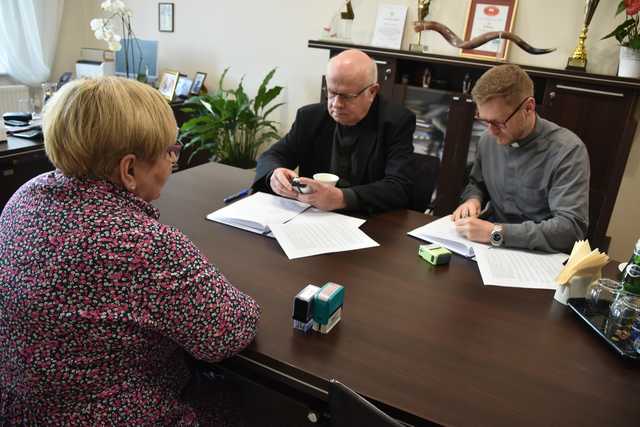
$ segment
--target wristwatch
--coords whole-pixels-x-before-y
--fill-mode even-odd
[[[498,224],[495,224],[490,234],[490,242],[493,246],[498,247],[502,245],[504,241],[503,229],[502,225]]]

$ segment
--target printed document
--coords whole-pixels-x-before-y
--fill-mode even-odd
[[[213,212],[205,217],[209,220],[232,226],[256,233],[261,234],[265,234],[269,233],[269,229],[268,224],[274,224],[287,222],[309,208],[310,205],[294,200],[265,193],[257,192],[230,205]]]
[[[287,223],[293,224],[315,222],[322,221],[328,224],[337,224],[358,228],[364,224],[367,220],[331,212],[323,211],[313,207],[312,207],[295,217]]]
[[[389,4],[384,4],[379,6],[374,32],[371,43],[374,46],[395,49],[400,49],[404,32],[406,18],[408,7],[403,5]]]
[[[486,247],[475,250],[476,259],[484,284],[490,285],[536,289],[557,289],[555,279],[563,268],[563,262],[567,260],[567,255],[562,253],[553,254],[532,252],[524,250],[502,248]]]
[[[311,220],[298,217],[289,223],[268,224],[271,230],[280,245],[289,259],[294,259],[308,256],[367,248],[380,245],[354,225],[352,220],[346,220],[340,217],[351,218],[342,215],[326,212],[327,215],[318,220]]]
[[[451,219],[451,214],[433,221],[425,225],[408,232],[411,236],[434,243],[438,243],[453,252],[466,257],[473,257],[478,249],[491,247],[490,245],[481,243],[473,242],[458,234],[455,228],[454,222]]]

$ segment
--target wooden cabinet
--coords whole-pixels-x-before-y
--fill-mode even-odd
[[[416,112],[418,123],[413,145],[418,153],[437,156],[441,162],[432,207],[436,215],[448,215],[458,204],[460,195],[465,186],[467,173],[475,155],[475,144],[482,129],[474,119],[475,105],[467,93],[462,93],[464,81],[475,82],[486,70],[499,63],[459,57],[454,57],[312,40],[308,47],[328,49],[331,57],[349,48],[358,48],[369,54],[377,63],[383,96],[394,99]],[[633,116],[640,88],[639,80],[528,66],[523,66],[533,80],[538,114],[571,130],[581,138],[589,151],[591,168],[589,237],[592,244],[606,249],[608,241],[605,235],[613,209],[636,127],[636,121]],[[420,148],[425,139],[433,146],[425,150]]]

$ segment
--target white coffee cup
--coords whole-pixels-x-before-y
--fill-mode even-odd
[[[329,173],[317,173],[313,175],[313,179],[326,185],[335,186],[339,179],[340,178],[336,175]]]

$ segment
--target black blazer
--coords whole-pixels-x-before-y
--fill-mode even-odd
[[[403,106],[387,102],[378,95],[372,104],[367,115],[367,125],[356,146],[357,165],[354,169],[355,178],[351,188],[358,197],[361,210],[366,213],[372,213],[409,207],[413,182],[410,169],[413,135],[416,124],[415,115]],[[328,113],[326,104],[319,103],[303,107],[298,110],[295,121],[288,134],[275,144],[258,159],[255,180],[253,186],[254,191],[272,192],[266,180],[275,168],[282,167],[293,169],[299,166],[299,176],[310,177],[319,172],[330,172],[333,137],[336,123]]]

